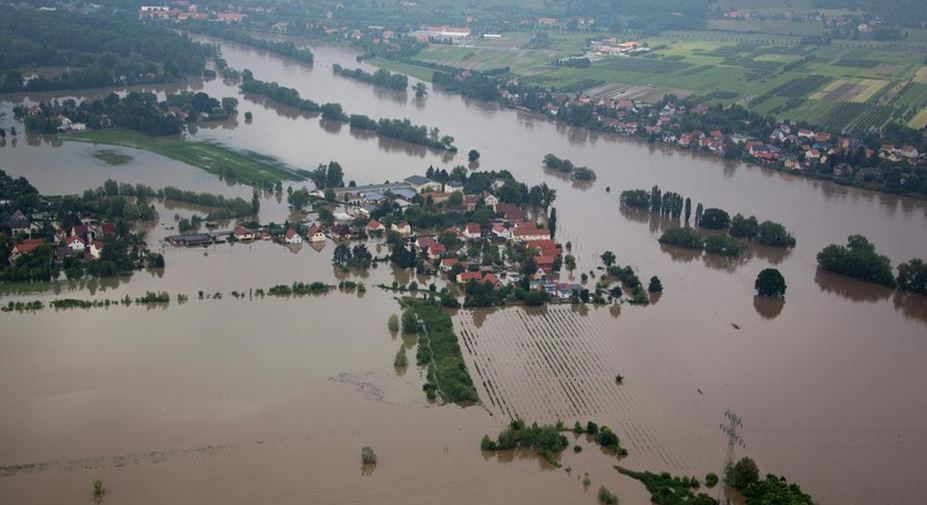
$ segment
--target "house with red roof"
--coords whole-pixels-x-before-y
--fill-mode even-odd
[[[533,250],[540,255],[551,256],[555,257],[561,255],[561,248],[554,240],[547,238],[549,239],[533,240],[528,240],[525,244],[527,250]]]
[[[66,246],[70,251],[77,252],[82,252],[87,248],[87,243],[81,238],[77,236],[73,236],[68,238],[66,242]]]
[[[478,271],[469,271],[465,272],[461,272],[457,277],[457,282],[460,284],[465,284],[472,281],[477,282],[488,282],[495,286],[499,286],[499,280],[492,272]]]
[[[39,246],[45,242],[44,239],[37,238],[39,239],[25,239],[20,243],[13,246],[11,250],[11,257],[15,259],[24,254],[30,254]]]
[[[462,234],[465,238],[470,239],[478,239],[482,236],[480,224],[476,223],[467,223],[464,229]]]
[[[432,235],[419,235],[415,241],[415,245],[421,250],[425,250],[431,246],[437,243],[436,238]]]
[[[293,228],[289,228],[284,235],[284,239],[285,243],[294,245],[303,243],[303,239],[301,235]]]
[[[557,256],[551,255],[538,255],[533,258],[536,265],[539,269],[543,269],[544,271],[549,272],[553,270],[553,266]]]
[[[241,226],[237,226],[233,232],[234,237],[238,240],[243,241],[254,240],[258,237],[254,230]]]
[[[539,228],[533,223],[523,223],[516,227],[512,233],[512,238],[517,241],[522,242],[526,242],[530,240],[545,240],[550,239],[549,229],[543,228]]]
[[[479,195],[465,195],[463,201],[463,205],[467,211],[474,211],[480,200]]]
[[[442,257],[447,253],[447,249],[445,245],[440,243],[436,243],[428,246],[428,257],[432,260],[436,260]]]
[[[527,219],[527,212],[515,204],[509,203],[498,203],[496,206],[496,211],[502,213],[504,219],[514,222],[523,221]]]
[[[430,198],[433,203],[438,204],[443,203],[450,199],[451,193],[430,191],[428,192],[422,193],[422,197],[427,201]]]
[[[403,220],[396,223],[392,223],[390,228],[392,232],[393,231],[398,233],[402,236],[406,236],[411,235],[412,231],[411,225],[407,221]]]
[[[381,232],[385,231],[385,227],[382,222],[376,219],[371,219],[367,224],[366,229],[368,233],[375,232]]]
[[[321,227],[317,223],[313,223],[309,228],[306,233],[306,237],[310,242],[317,243],[323,242],[327,239]]]
[[[501,223],[494,223],[491,229],[491,233],[493,237],[505,240],[511,239],[511,233],[509,229],[505,225]]]

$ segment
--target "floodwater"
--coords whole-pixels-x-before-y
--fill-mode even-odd
[[[216,246],[208,249],[165,249],[167,269],[100,286],[95,296],[113,298],[159,290],[189,295],[190,302],[161,309],[134,307],[0,315],[0,447],[0,465],[47,463],[0,480],[0,493],[21,504],[89,498],[89,483],[99,476],[111,487],[106,499],[144,504],[169,497],[204,503],[340,503],[372,498],[393,504],[477,499],[491,503],[595,503],[595,490],[603,482],[626,503],[647,503],[643,487],[611,471],[613,460],[587,445],[582,453],[562,456],[573,473],[546,468],[533,458],[483,457],[476,446],[482,434],[497,432],[510,414],[540,421],[593,420],[616,427],[631,452],[624,466],[699,475],[720,468],[725,441],[718,429],[725,408],[743,415],[746,450],[767,471],[789,476],[823,503],[921,503],[918,472],[927,454],[927,300],[816,271],[815,255],[823,246],[862,233],[896,264],[927,252],[927,206],[924,202],[860,191],[567,126],[536,116],[433,91],[423,101],[331,74],[331,65],[356,66],[352,49],[317,45],[313,67],[222,41],[224,57],[236,68],[250,68],[259,79],[279,82],[318,102],[339,101],[349,113],[410,119],[454,136],[461,154],[452,156],[367,135],[246,96],[219,80],[190,84],[215,96],[239,96],[239,111],[253,111],[254,121],[199,125],[193,136],[272,155],[302,169],[335,159],[358,184],[398,179],[433,166],[466,164],[465,152],[479,149],[481,169],[507,169],[529,184],[545,182],[558,190],[558,241],[571,241],[581,271],[596,270],[598,254],[610,249],[645,280],[658,274],[666,290],[654,305],[574,309],[462,311],[453,316],[485,405],[468,408],[428,406],[423,397],[419,370],[396,374],[391,360],[403,339],[389,335],[384,321],[397,307],[391,296],[372,285],[409,275],[382,267],[367,274],[365,296],[335,292],[318,298],[236,300],[227,293],[295,281],[338,280],[330,264],[331,243],[319,252],[305,244],[296,252],[268,242]],[[139,151],[22,136],[0,147],[0,169],[30,178],[44,193],[77,193],[108,178],[248,197],[251,188],[233,185],[190,167]],[[748,259],[734,262],[659,246],[656,240],[666,222],[617,208],[619,191],[658,185],[708,205],[784,223],[799,241],[792,251],[754,249]],[[599,179],[581,188],[543,172],[540,160],[548,151],[594,169]],[[755,274],[772,264],[784,272],[789,288],[783,304],[753,299]],[[154,242],[191,209],[159,207],[161,221],[149,231]],[[285,203],[268,194],[261,207],[263,221],[286,219]],[[367,443],[378,449],[380,465],[364,475],[356,452]],[[197,291],[225,293],[222,300],[198,300]],[[589,472],[594,484],[584,491],[578,472]],[[478,383],[490,376],[492,391]]]

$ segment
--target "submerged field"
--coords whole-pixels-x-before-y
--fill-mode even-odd
[[[659,392],[641,379],[653,372],[639,357],[634,338],[626,338],[618,332],[620,308],[616,306],[590,309],[583,306],[552,306],[542,309],[510,308],[498,311],[464,311],[454,318],[470,370],[485,407],[498,418],[520,418],[552,423],[561,420],[569,426],[575,421],[606,421],[618,430],[622,443],[637,460],[654,469],[691,472],[693,468],[710,471],[720,459],[720,445],[713,433],[695,429],[671,414],[672,406]],[[622,385],[615,382],[618,374],[623,375]]]
[[[280,181],[290,181],[301,180],[305,178],[299,171],[284,164],[271,157],[250,151],[237,151],[215,143],[187,141],[180,137],[151,137],[130,130],[118,129],[111,129],[68,135],[66,139],[83,142],[129,147],[153,152],[161,155],[202,169],[226,179],[258,187],[266,187]]]
[[[651,102],[671,93],[681,96],[695,96],[709,102],[736,103],[761,113],[797,120],[805,120],[834,131],[862,132],[893,122],[915,126],[924,121],[922,112],[927,105],[927,69],[924,65],[924,47],[917,37],[900,44],[869,41],[836,40],[829,45],[802,44],[801,35],[815,35],[813,27],[797,24],[791,32],[778,21],[771,26],[734,25],[726,31],[668,32],[639,40],[650,48],[649,52],[633,56],[606,56],[589,53],[584,34],[550,32],[543,45],[532,41],[533,32],[507,32],[498,39],[480,39],[462,46],[432,45],[413,57],[417,60],[477,70],[507,67],[535,84],[571,91],[586,91],[599,96],[629,96]],[[421,78],[430,78],[430,68],[376,59],[372,63]],[[573,68],[554,65],[555,59],[586,54],[592,61],[590,68]],[[754,33],[765,30],[775,33]]]

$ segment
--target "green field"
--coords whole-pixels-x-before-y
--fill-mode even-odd
[[[109,129],[73,134],[62,135],[64,139],[82,142],[129,147],[149,151],[202,169],[221,177],[257,187],[265,187],[280,181],[305,180],[304,174],[270,157],[249,151],[235,151],[221,145],[205,142],[188,141],[178,136],[160,137],[147,136],[134,131],[122,129]]]
[[[434,70],[430,68],[422,66],[418,66],[401,62],[379,58],[373,58],[364,61],[367,63],[378,67],[385,68],[393,72],[401,73],[420,80],[429,82],[431,81]]]
[[[903,44],[842,40],[823,46],[802,44],[800,35],[811,34],[810,23],[793,23],[782,20],[763,23],[729,22],[746,24],[713,31],[665,32],[659,36],[636,39],[650,47],[650,52],[633,56],[598,55],[590,52],[586,42],[589,35],[554,31],[548,31],[549,44],[540,48],[528,48],[534,32],[507,32],[499,39],[479,39],[465,46],[430,46],[415,56],[416,60],[478,70],[507,67],[527,81],[568,91],[585,91],[597,96],[630,96],[645,100],[657,100],[667,93],[697,97],[709,103],[735,103],[764,114],[770,114],[781,118],[804,119],[833,130],[877,127],[892,121],[908,123],[927,105],[927,71],[924,66],[924,52],[916,40]],[[430,78],[432,70],[403,63],[372,59],[371,63],[422,78]],[[590,68],[575,68],[553,65],[555,59],[584,54],[593,61]],[[851,120],[847,118],[850,110],[867,116]]]

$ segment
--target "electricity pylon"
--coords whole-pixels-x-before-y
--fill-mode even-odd
[[[723,475],[721,479],[726,480],[727,473],[727,469],[732,467],[735,463],[735,453],[737,445],[745,449],[745,442],[740,433],[743,427],[742,418],[728,409],[724,412],[725,422],[720,424],[720,430],[728,437],[728,442]],[[728,505],[730,504],[730,498],[727,494],[727,483],[723,482],[720,488],[719,502]]]

